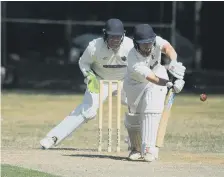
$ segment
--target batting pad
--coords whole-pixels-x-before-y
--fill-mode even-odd
[[[141,127],[142,145],[142,151],[141,149],[142,154],[146,153],[146,151],[150,151],[150,149],[155,149],[156,140],[159,123],[161,118],[161,114],[149,113],[147,114],[142,114],[140,115],[141,119]],[[151,153],[153,153],[152,151]]]
[[[135,150],[141,152],[141,144],[142,140],[141,138],[140,121],[140,116],[138,114],[134,114],[126,113],[125,122],[124,120],[125,126],[127,129],[131,146],[131,150]]]

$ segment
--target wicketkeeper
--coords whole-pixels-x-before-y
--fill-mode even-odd
[[[133,46],[133,41],[129,38],[125,36],[125,31],[122,22],[118,19],[109,19],[106,23],[105,27],[103,30],[103,37],[91,41],[81,57],[79,61],[79,65],[82,72],[85,78],[84,82],[88,85],[82,103],[74,110],[62,121],[47,134],[45,138],[40,141],[41,146],[46,149],[58,144],[84,123],[92,119],[96,116],[99,105],[99,80],[103,79],[106,80],[119,80],[123,81],[127,68],[127,56],[130,50]],[[103,99],[105,100],[108,95],[108,84],[104,84]],[[126,103],[126,97],[124,92],[122,90],[122,103]],[[117,85],[113,83],[112,88],[113,93],[117,91]]]
[[[155,145],[156,141],[158,127],[164,106],[165,97],[167,92],[167,87],[173,87],[176,93],[180,92],[184,86],[185,82],[183,80],[186,68],[181,64],[183,63],[177,61],[177,54],[174,49],[168,41],[156,35],[150,25],[146,24],[140,24],[134,27],[134,39],[133,37],[134,46],[128,54],[128,63],[127,76],[124,81],[124,89],[126,93],[129,110],[129,113],[126,114],[125,125],[128,131],[131,147],[131,152],[129,155],[129,159],[134,160],[138,160],[142,158],[146,161],[150,162],[158,158],[158,149]],[[170,60],[169,65],[165,67],[161,65],[161,53],[164,53]],[[169,81],[167,69],[176,80],[173,83]]]

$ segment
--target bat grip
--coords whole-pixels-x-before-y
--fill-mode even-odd
[[[169,74],[168,73],[169,77],[169,81],[173,83],[173,85],[176,79],[173,75]],[[174,88],[172,87],[168,89]]]
[[[174,81],[174,76],[170,75],[169,77],[169,81],[172,82]]]
[[[169,80],[170,82],[174,83],[177,78],[176,79],[173,75],[168,72]]]

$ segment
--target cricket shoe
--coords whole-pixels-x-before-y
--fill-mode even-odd
[[[140,160],[142,158],[141,155],[141,153],[137,151],[131,151],[128,157],[128,159],[133,160],[131,161]]]
[[[154,156],[152,153],[145,153],[143,156],[144,161],[148,162],[152,162],[152,161],[156,160],[155,154]]]
[[[55,137],[47,137],[43,138],[40,142],[40,146],[41,144],[42,149],[48,149],[55,145],[55,144],[57,140],[57,138]]]

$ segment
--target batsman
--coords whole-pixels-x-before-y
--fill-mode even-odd
[[[40,142],[41,148],[47,149],[54,146],[59,144],[63,140],[67,137],[78,128],[85,123],[92,119],[96,116],[99,105],[99,80],[103,79],[106,80],[118,80],[123,81],[127,68],[127,56],[129,52],[133,46],[133,43],[131,39],[125,36],[125,32],[123,24],[119,19],[109,19],[106,23],[103,32],[103,37],[95,39],[91,41],[81,57],[79,61],[79,65],[82,72],[85,78],[84,82],[87,84],[86,91],[84,95],[83,102],[76,108],[63,120],[46,135]],[[103,100],[107,99],[108,93],[108,84],[104,84],[103,94]],[[122,90],[122,103],[126,104],[126,97],[124,92]],[[114,94],[117,90],[117,85],[113,84],[112,87],[112,91]]]
[[[159,149],[156,146],[156,140],[158,128],[163,110],[164,106],[164,103],[168,88],[172,87],[175,93],[179,93],[183,88],[185,83],[184,78],[186,68],[181,64],[183,63],[177,61],[177,54],[175,50],[169,42],[161,37],[156,35],[150,25],[146,24],[139,24],[134,27],[134,34],[133,40],[134,46],[128,54],[128,65],[127,74],[124,81],[124,89],[126,93],[129,111],[126,115],[125,122],[129,137],[131,149],[129,156],[129,160],[138,160],[143,158],[146,162],[151,162],[158,158]],[[169,64],[166,66],[161,65],[161,53],[164,53],[170,60]],[[173,83],[169,81],[168,72],[176,79]]]

